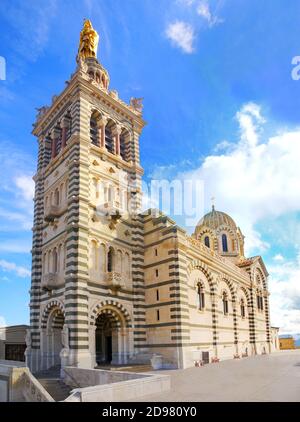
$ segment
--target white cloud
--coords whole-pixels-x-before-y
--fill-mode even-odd
[[[0,141],[0,148],[1,175],[0,182],[0,227],[1,231],[26,231],[31,230],[33,218],[33,202],[32,200],[34,187],[34,183],[32,177],[34,166],[34,159],[24,151],[19,150],[10,142]]]
[[[49,0],[46,2],[27,2],[19,1],[0,4],[0,14],[7,20],[14,31],[14,41],[11,45],[12,50],[13,49],[27,61],[35,61],[43,51],[48,41],[49,32],[51,20],[54,18],[57,10],[57,0]]]
[[[295,260],[285,260],[283,256],[275,265],[269,265],[268,269],[270,273],[269,286],[271,292],[270,299],[271,321],[273,325],[280,327],[280,333],[285,333],[290,334],[299,333],[300,329],[300,285],[299,281],[300,277],[300,254],[298,254],[298,258]]]
[[[30,277],[31,273],[30,270],[22,266],[18,266],[17,264],[1,259],[0,262],[0,267],[3,271],[8,272],[12,272],[16,274],[18,276],[23,278],[26,277]]]
[[[2,316],[0,316],[0,327],[4,327],[8,325],[7,324],[5,318]]]
[[[298,169],[300,157],[300,130],[283,132],[267,139],[263,139],[263,127],[265,120],[261,113],[261,108],[256,104],[250,103],[243,106],[236,116],[240,129],[240,139],[237,143],[233,143],[220,154],[214,154],[207,156],[199,167],[193,170],[177,174],[174,178],[178,179],[203,180],[205,190],[206,204],[212,195],[216,197],[216,208],[231,214],[246,236],[246,247],[249,254],[255,249],[261,252],[268,248],[268,243],[262,240],[260,235],[255,228],[256,224],[265,220],[282,216],[289,212],[300,210],[299,173]]]
[[[281,236],[292,245],[300,250],[299,239],[300,228],[299,221],[290,220],[287,216],[300,211],[299,166],[300,158],[300,130],[279,130],[274,128],[275,135],[270,137],[264,137],[264,126],[266,122],[259,105],[252,103],[247,103],[236,114],[236,118],[239,125],[240,137],[237,143],[224,143],[202,161],[200,166],[194,170],[172,174],[173,179],[198,180],[204,180],[206,203],[213,194],[216,198],[216,208],[231,215],[246,236],[245,243],[247,254],[261,253],[271,246],[261,236],[257,229],[258,223],[263,224],[270,229],[269,241],[279,243]],[[281,333],[300,333],[300,252],[296,260],[287,259],[280,253],[274,256],[268,268],[270,275],[269,286],[271,294],[270,299],[271,318],[272,324],[281,327]],[[162,179],[169,169],[159,168],[153,172],[159,174]]]
[[[211,22],[213,18],[209,7],[208,2],[204,1],[200,1],[197,7],[197,11],[198,15],[202,17],[208,21],[209,22]]]
[[[16,185],[20,190],[21,194],[26,201],[30,201],[33,199],[34,195],[34,182],[31,176],[25,175],[20,175],[22,176],[17,176],[15,180]]]
[[[3,230],[3,227],[1,227],[2,232],[3,231],[10,231],[10,230],[15,231],[17,227],[18,228],[24,230],[30,230],[32,226],[33,222],[32,221],[31,213],[24,212],[11,210],[9,209],[4,209],[0,207],[0,216],[2,219],[2,226],[4,222],[6,223],[6,230]],[[1,245],[0,248],[1,250]]]
[[[195,2],[195,0],[179,0],[179,3],[183,4],[184,6],[188,6],[188,7],[194,4]]]
[[[194,49],[195,32],[193,26],[185,22],[181,21],[175,21],[177,22],[170,23],[167,27],[165,33],[167,38],[171,40],[172,44],[180,48],[184,52],[189,54],[193,53]]]
[[[199,0],[196,10],[198,15],[202,17],[205,21],[206,20],[210,27],[222,22],[222,19],[219,18],[213,14],[210,8],[209,4],[207,0],[201,0],[200,2]]]

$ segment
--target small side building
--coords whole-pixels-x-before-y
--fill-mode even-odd
[[[25,355],[24,355],[26,347],[25,336],[26,338],[26,332],[29,326],[25,325],[14,325],[16,326],[0,327],[0,360],[6,360],[21,361],[21,362],[25,361]]]
[[[295,349],[295,341],[293,337],[294,336],[288,335],[283,335],[285,336],[280,336],[279,339],[280,350],[284,350]]]

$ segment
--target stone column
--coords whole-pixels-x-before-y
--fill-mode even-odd
[[[95,368],[97,366],[96,357],[96,325],[93,325],[89,327],[89,342],[91,358],[91,364],[92,368]]]
[[[41,365],[40,369],[45,370],[43,369],[47,369],[47,365],[48,355],[47,356],[48,351],[47,346],[48,348],[48,338],[46,329],[41,329],[40,337],[40,341],[41,359]]]
[[[128,363],[129,353],[129,332],[128,328],[124,328],[122,331],[123,343],[123,363],[126,364]]]
[[[57,155],[56,152],[56,148],[58,139],[60,135],[59,130],[56,128],[54,128],[53,130],[52,128],[51,135],[52,142],[51,147],[51,158],[53,158]]]
[[[62,133],[62,137],[61,148],[64,149],[66,145],[67,131],[67,130],[69,126],[69,119],[65,117],[64,117],[61,122]]]
[[[117,331],[118,349],[118,364],[123,364],[123,330],[120,328],[118,328]]]
[[[53,331],[52,329],[47,331],[47,338],[46,342],[47,346],[47,352],[46,357],[47,361],[46,368],[47,369],[54,365],[53,360]]]
[[[56,139],[52,136],[54,136],[52,133],[51,138],[51,159],[53,159],[55,157],[56,153]]]
[[[99,145],[102,148],[106,147],[105,146],[105,129],[107,122],[107,118],[103,117],[101,119],[97,121],[98,133],[99,141],[98,139]]]
[[[69,331],[68,327],[65,323],[62,330],[61,330],[60,336],[61,334],[61,340],[62,348],[59,354],[61,366],[61,378],[65,377],[64,376],[64,369],[69,363]]]
[[[113,130],[114,140],[114,151],[116,155],[120,155],[120,136],[122,129],[120,126],[116,125]]]

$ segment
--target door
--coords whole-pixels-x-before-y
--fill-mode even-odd
[[[209,352],[202,352],[202,360],[204,364],[208,364],[209,362]]]
[[[106,336],[106,356],[105,354],[106,359],[106,363],[111,363],[112,359],[112,336]]]

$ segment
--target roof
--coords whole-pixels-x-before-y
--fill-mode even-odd
[[[260,266],[266,277],[269,275],[263,260],[261,256],[252,256],[254,257],[247,258],[242,260],[235,264],[241,268],[245,267],[249,267],[256,262],[259,263]]]
[[[215,230],[216,229],[221,226],[224,225],[231,227],[235,232],[237,229],[237,227],[233,219],[227,214],[223,212],[215,210],[214,206],[213,206],[211,211],[203,216],[199,222],[198,221],[197,227],[204,225],[205,226]]]

